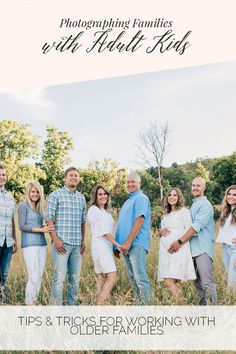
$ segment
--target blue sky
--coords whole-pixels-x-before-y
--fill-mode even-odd
[[[12,119],[22,123],[29,123],[33,132],[39,134],[44,140],[46,125],[52,125],[63,131],[67,131],[74,141],[75,149],[71,154],[72,163],[80,167],[84,167],[90,162],[108,157],[117,162],[122,166],[132,168],[138,167],[137,162],[138,158],[136,145],[138,132],[148,128],[150,122],[158,121],[162,124],[168,121],[171,128],[171,134],[169,140],[169,146],[164,165],[169,166],[172,162],[183,163],[201,157],[217,157],[229,154],[236,150],[235,128],[236,108],[235,100],[236,86],[236,62],[230,62],[203,66],[156,72],[122,77],[54,86],[38,89],[0,94],[0,120],[7,119]]]

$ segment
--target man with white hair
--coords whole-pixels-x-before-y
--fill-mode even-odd
[[[212,205],[204,195],[204,193],[206,186],[205,180],[201,177],[196,177],[192,182],[191,191],[194,198],[190,210],[192,218],[192,225],[183,236],[171,245],[168,251],[172,253],[176,252],[181,246],[189,240],[196,274],[195,286],[200,298],[199,305],[208,305],[208,297],[210,297],[212,304],[217,305],[217,296],[216,285],[212,273],[213,267],[214,245],[214,223],[213,216],[214,214]]]
[[[149,249],[150,237],[150,202],[147,196],[140,190],[141,184],[140,176],[136,173],[131,173],[127,175],[126,181],[129,197],[122,207],[119,216],[116,234],[116,241],[122,245],[124,258],[128,277],[133,290],[135,302],[138,305],[147,305],[151,304],[151,287],[146,270],[146,257]],[[113,252],[119,258],[120,255],[118,249]]]

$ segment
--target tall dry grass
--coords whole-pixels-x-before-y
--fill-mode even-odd
[[[20,248],[15,256],[14,254],[8,278],[8,304],[13,305],[24,305],[24,291],[27,279],[26,270],[21,250]],[[147,268],[152,287],[153,295],[153,305],[170,305],[175,304],[173,300],[162,282],[156,282],[157,274],[158,254],[159,240],[158,235],[151,232],[151,245],[147,260]],[[96,280],[90,250],[90,234],[89,229],[86,236],[86,249],[83,260],[80,283],[79,303],[83,305],[95,305],[95,299]],[[214,273],[216,281],[220,305],[236,305],[236,296],[228,292],[227,287],[227,275],[224,268],[222,260],[221,245],[215,245]],[[109,300],[109,305],[128,305],[132,304],[132,294],[125,270],[123,259],[117,261],[118,281]],[[48,254],[46,268],[44,274],[40,293],[38,303],[42,305],[49,305],[50,301],[53,267],[52,261],[50,237],[48,237]],[[198,305],[198,298],[194,286],[192,282],[185,282],[183,287],[187,305]],[[20,238],[18,234],[18,241],[20,245]]]
[[[24,291],[27,278],[25,266],[21,250],[19,249],[18,253],[14,255],[10,270],[8,281],[8,304],[13,305],[24,305]],[[151,246],[147,261],[147,268],[152,287],[153,295],[153,305],[174,305],[173,300],[162,282],[156,282],[159,240],[157,235],[152,232],[151,237]],[[90,233],[88,229],[86,237],[86,250],[84,255],[80,283],[79,303],[83,305],[95,305],[95,294],[96,282],[90,250]],[[123,260],[122,258],[120,261],[116,261],[118,273],[118,281],[109,300],[109,305],[128,305],[132,304],[132,293],[127,278]],[[220,305],[234,305],[236,301],[235,295],[229,294],[226,287],[227,283],[227,276],[223,266],[220,246],[216,244],[215,249],[214,274],[216,279]],[[48,254],[46,268],[44,274],[38,302],[41,306],[50,304],[51,287],[53,270],[50,239],[48,236]],[[145,352],[131,350],[127,351],[105,351],[52,351],[43,353],[58,354],[64,353],[93,354],[143,354]],[[186,301],[187,305],[198,305],[198,298],[194,286],[190,281],[183,284]],[[162,353],[169,354],[208,354],[213,353],[217,354],[224,353],[233,353],[228,351],[145,351],[146,354]],[[41,353],[43,351],[24,351],[25,354]],[[17,353],[14,351],[1,351],[6,354]],[[20,245],[19,234],[18,241]]]

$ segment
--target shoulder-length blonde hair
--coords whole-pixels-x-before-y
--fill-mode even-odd
[[[236,191],[236,185],[230,185],[232,186],[228,187],[225,193],[222,203],[221,207],[220,224],[222,226],[224,226],[226,220],[230,214],[231,213],[232,213],[232,217],[231,222],[232,224],[236,224],[236,206],[232,211],[231,206],[227,201],[227,196],[229,192],[231,189],[235,189]]]
[[[174,191],[175,191],[178,197],[178,200],[176,206],[176,210],[178,210],[184,207],[184,198],[182,193],[180,189],[178,188],[172,187],[174,188],[169,189],[163,202],[164,215],[165,214],[167,214],[171,212],[172,211],[171,206],[168,201],[168,197],[169,197],[171,192]]]
[[[100,208],[97,201],[97,195],[98,191],[100,188],[104,190],[104,191],[107,195],[108,198],[106,204],[104,205],[104,209],[108,211],[110,206],[110,202],[111,196],[110,198],[110,193],[107,188],[103,185],[102,184],[98,184],[93,188],[92,193],[92,197],[90,203],[91,207],[93,205],[95,205]]]
[[[36,211],[40,212],[44,218],[44,198],[43,187],[37,182],[30,182],[27,186],[26,191],[25,200],[28,205],[33,209],[34,209],[32,203],[32,202],[29,195],[31,188],[36,188],[39,192],[40,197],[38,201],[37,200],[36,205],[35,207]]]

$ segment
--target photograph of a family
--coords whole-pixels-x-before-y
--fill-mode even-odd
[[[0,261],[1,305],[200,305],[234,305],[236,284],[236,160],[234,130],[234,120],[235,62],[201,66],[46,87],[42,89],[22,90],[0,94]]]

